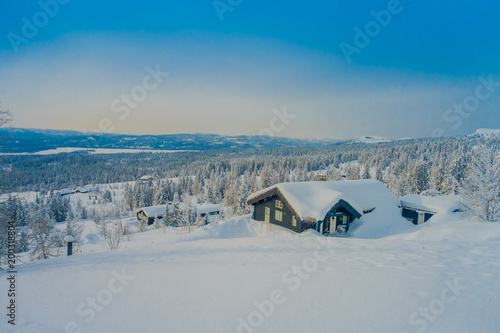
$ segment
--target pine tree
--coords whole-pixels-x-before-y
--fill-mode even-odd
[[[108,190],[107,189],[104,193],[102,199],[103,197],[103,202],[106,203],[111,203],[113,201],[111,192]]]
[[[161,225],[160,225],[158,217],[155,217],[153,225],[153,229],[156,229],[154,230],[161,228]]]
[[[467,175],[460,188],[460,193],[464,201],[465,205],[469,208],[469,212],[476,217],[482,220],[489,221],[497,221],[500,217],[500,153],[497,146],[488,147],[486,146],[477,146],[472,153]],[[459,183],[458,178],[455,182]]]
[[[411,183],[410,184],[412,193],[419,194],[424,191],[428,189],[429,183],[429,177],[428,172],[427,163],[423,161],[418,161],[414,166],[410,168]]]
[[[438,163],[434,163],[434,164],[431,169],[430,177],[429,182],[429,188],[432,189],[436,190],[442,193],[445,193],[445,176],[446,178],[444,167],[442,163],[442,159]]]
[[[57,231],[54,227],[55,222],[51,217],[47,209],[41,206],[38,206],[30,212],[29,221],[30,254],[33,259],[47,259],[51,256],[55,256],[54,250],[62,245],[58,241],[61,241]]]
[[[370,167],[367,165],[365,165],[363,169],[362,179],[370,179],[372,178],[370,174]]]

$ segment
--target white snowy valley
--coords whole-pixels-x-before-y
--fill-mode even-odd
[[[0,196],[0,222],[16,221],[16,226],[2,224],[6,231],[0,234],[0,284],[2,316],[0,332],[46,333],[225,332],[245,333],[274,332],[381,332],[411,333],[436,332],[499,332],[500,299],[500,160],[498,139],[459,138],[453,139],[351,144],[334,147],[251,151],[103,154],[71,153],[5,156],[5,181],[15,185]],[[73,254],[68,257],[69,243]]]
[[[187,234],[185,228],[149,228],[138,234],[135,218],[122,219],[131,229],[130,238],[123,240],[119,250],[110,251],[105,239],[99,236],[99,229],[93,221],[80,221],[86,241],[74,256],[53,258],[23,265],[18,270],[18,316],[16,328],[18,332],[308,332],[497,332],[500,322],[497,312],[500,307],[500,247],[500,229],[498,224],[467,221],[460,213],[436,215],[424,225],[407,227],[397,233],[383,227],[391,224],[390,219],[377,221],[386,234],[380,234],[375,238],[363,231],[363,218],[347,236],[326,237],[313,230],[298,234],[278,226],[251,220],[248,215],[205,226]],[[2,320],[0,332],[13,332],[11,326]],[[7,281],[3,273],[0,289],[7,290]]]

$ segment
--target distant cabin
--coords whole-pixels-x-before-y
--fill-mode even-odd
[[[376,180],[353,180],[351,181],[328,181],[285,183],[275,185],[253,194],[248,198],[247,202],[254,207],[253,219],[281,226],[299,233],[309,229],[314,229],[323,234],[348,232],[352,224],[365,214],[369,214],[375,210],[381,197],[392,197],[396,203],[398,199],[386,188],[384,184]]]
[[[67,189],[65,189],[58,192],[58,194],[62,197],[74,194],[77,193],[73,190]]]
[[[138,209],[135,213],[137,221],[145,221],[148,225],[152,225],[156,216],[160,221],[164,218],[166,210],[167,205],[160,205],[158,206],[154,206],[146,207]],[[195,206],[197,211],[200,217],[207,223],[215,223],[218,219],[222,210],[222,206],[215,204],[199,204]],[[169,204],[169,213],[172,208],[172,204]],[[183,209],[182,205],[180,208]]]
[[[450,213],[461,212],[462,210],[459,197],[452,195],[430,196],[426,196],[411,194],[401,197],[401,202],[402,214],[404,218],[416,225],[422,224],[428,221],[435,215],[439,213]]]
[[[84,185],[86,186],[76,188],[75,191],[75,193],[88,193],[95,192],[99,190],[98,186],[92,185]]]
[[[153,181],[154,179],[154,177],[149,175],[146,175],[139,178],[140,183],[141,182],[146,182]]]
[[[205,220],[206,223],[213,223],[217,222],[220,216],[222,210],[222,206],[217,204],[198,204],[197,206],[196,204],[196,209],[201,218]]]

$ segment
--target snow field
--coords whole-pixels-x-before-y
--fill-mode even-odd
[[[204,227],[182,237],[175,228],[152,230],[134,235],[116,251],[108,251],[102,240],[84,245],[95,252],[51,259],[22,266],[19,275],[18,332],[313,332],[497,332],[500,324],[496,311],[500,308],[499,253],[500,228],[498,224],[476,223],[437,215],[429,223],[398,234],[376,239],[325,237],[311,231],[298,235],[279,227],[253,221],[243,217]],[[11,328],[1,321],[0,332],[12,332]],[[95,232],[89,220],[86,232]],[[125,276],[126,286],[116,276]],[[2,277],[0,284],[3,291],[6,283]]]

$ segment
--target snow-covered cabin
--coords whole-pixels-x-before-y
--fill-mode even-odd
[[[161,205],[155,206],[146,207],[138,209],[135,213],[137,220],[147,222],[149,226],[154,223],[155,216],[159,219],[163,219],[165,215],[167,205]],[[222,206],[214,204],[196,204],[195,207],[197,212],[200,216],[207,223],[215,223],[220,215],[220,213],[222,210]],[[172,208],[172,204],[168,204],[169,212],[170,212]],[[181,205],[181,209],[183,208]]]
[[[146,222],[148,225],[152,225],[156,216],[159,219],[163,219],[165,214],[166,209],[166,205],[160,205],[158,206],[153,206],[145,207],[138,209],[135,213],[137,220]]]
[[[95,192],[99,190],[98,186],[94,185],[84,185],[86,186],[76,188],[75,191],[77,193],[88,193]]]
[[[200,216],[200,217],[206,221],[206,223],[213,223],[217,222],[218,219],[222,210],[222,206],[217,204],[197,204],[196,207],[197,212]]]
[[[58,192],[58,194],[62,197],[74,194],[77,192],[75,190],[67,189],[63,189]]]
[[[145,175],[139,178],[140,183],[141,182],[146,182],[153,181],[154,179],[154,177],[150,175]]]
[[[369,214],[381,206],[398,209],[399,200],[390,192],[384,184],[376,180],[354,180],[348,181],[309,182],[285,183],[275,185],[255,193],[248,197],[247,203],[254,206],[254,220],[280,225],[299,233],[311,228],[316,229],[319,233],[347,232],[351,224],[355,222],[365,214]]]
[[[439,213],[449,214],[462,211],[459,197],[452,195],[430,196],[426,196],[413,194],[409,194],[401,198],[401,205],[403,217],[414,224],[419,225],[426,222],[435,215]]]

